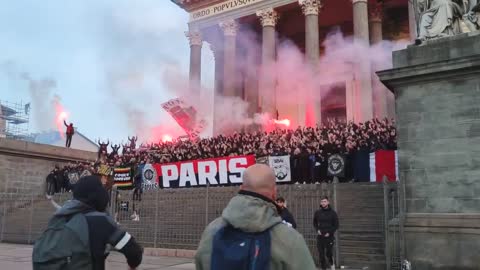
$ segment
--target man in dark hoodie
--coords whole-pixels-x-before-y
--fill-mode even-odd
[[[296,229],[297,226],[293,216],[287,208],[285,199],[282,197],[278,197],[276,200],[279,210],[279,214],[283,221],[287,223],[287,224],[295,229]]]
[[[91,262],[83,265],[92,265],[92,269],[81,268],[81,270],[105,270],[105,261],[108,255],[107,249],[107,245],[111,245],[116,250],[125,255],[130,269],[134,269],[140,264],[142,259],[143,249],[128,232],[123,231],[105,211],[109,201],[109,197],[98,176],[88,176],[80,179],[74,187],[73,192],[73,200],[69,200],[55,213],[54,217],[50,220],[49,224],[55,224],[56,221],[66,218],[68,220],[73,219],[80,213],[84,215],[88,229],[88,233],[79,233],[81,240],[89,243],[91,257]],[[56,269],[54,268],[45,268],[35,265],[35,262],[42,262],[43,257],[50,252],[43,249],[50,247],[41,237],[35,246],[33,255],[34,269]]]
[[[332,251],[334,243],[334,234],[338,227],[339,226],[338,217],[335,211],[330,207],[328,197],[324,196],[321,200],[321,209],[317,210],[314,215],[313,223],[314,227],[317,232],[317,246],[319,254],[321,266],[321,269],[327,269],[327,263],[325,257],[327,258],[329,267],[332,269],[335,269],[333,259],[333,255]]]

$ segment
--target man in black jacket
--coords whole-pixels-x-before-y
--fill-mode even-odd
[[[46,184],[47,184],[46,188],[47,198],[49,198],[53,195],[55,194],[56,178],[56,174],[55,170],[52,170],[48,175],[46,179]]]
[[[126,257],[129,269],[134,269],[139,266],[142,260],[143,249],[129,233],[119,228],[115,221],[105,212],[109,201],[109,196],[106,190],[103,186],[99,177],[95,176],[88,176],[80,179],[73,189],[73,199],[66,202],[55,214],[53,218],[66,217],[70,217],[78,213],[84,214],[88,227],[88,235],[91,257],[93,268],[88,270],[105,270],[105,261],[108,255],[107,246],[109,245],[121,253]]]
[[[330,269],[334,269],[333,255],[332,251],[334,243],[334,234],[338,227],[339,226],[338,217],[335,211],[330,207],[328,197],[324,196],[321,200],[321,208],[315,212],[313,222],[314,227],[317,232],[317,246],[319,254],[322,269],[327,269],[327,263],[325,257],[327,258]]]
[[[276,200],[279,210],[279,214],[283,221],[289,224],[286,224],[296,229],[297,225],[294,219],[292,214],[289,211],[286,206],[286,202],[284,198],[282,197],[278,197]]]

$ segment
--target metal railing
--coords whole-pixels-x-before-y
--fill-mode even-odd
[[[147,191],[141,194],[141,198],[134,197],[133,191],[125,190],[113,190],[111,196],[111,203],[108,211],[122,227],[131,233],[145,247],[195,250],[199,242],[203,231],[210,222],[221,215],[223,210],[232,197],[238,192],[238,187],[207,187],[198,188],[164,189]],[[32,244],[45,228],[55,209],[51,201],[47,200],[44,195],[32,194],[12,194],[0,193],[0,241],[16,243]],[[335,182],[331,184],[287,185],[278,185],[278,195],[286,199],[290,211],[294,216],[297,223],[297,230],[302,234],[311,252],[318,264],[318,254],[316,246],[317,234],[312,225],[312,221],[315,211],[319,209],[321,196],[329,196],[333,208],[338,212],[343,210],[338,207],[350,207],[344,203],[351,200],[341,200],[355,194],[355,187],[363,184],[351,183],[340,184]],[[338,264],[341,260],[340,237],[341,229],[336,234],[335,260]],[[71,198],[71,193],[55,194],[53,200],[61,205],[67,200]],[[389,219],[397,214],[389,202],[385,216]],[[391,239],[390,233],[386,233],[386,238]],[[396,254],[394,249],[390,254]],[[385,184],[385,191],[389,185]],[[382,187],[378,186],[380,193]]]
[[[402,237],[400,233],[400,217],[399,206],[400,200],[398,188],[398,183],[390,183],[384,179],[384,223],[385,237],[384,241],[385,243],[385,253],[387,266],[387,270],[401,270],[401,242]]]

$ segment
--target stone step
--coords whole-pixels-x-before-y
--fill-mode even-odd
[[[342,243],[339,247],[340,254],[344,254],[348,253],[355,254],[363,254],[370,255],[368,254],[380,255],[384,255],[384,251],[385,251],[383,247],[376,247],[358,246],[354,247],[350,246],[344,246]]]
[[[350,232],[352,233],[356,233],[360,232],[365,233],[372,232],[376,233],[377,232],[382,232],[383,234],[384,227],[383,225],[373,224],[360,224],[362,225],[354,224],[356,225],[350,224],[340,224],[339,228],[339,232],[344,233]]]
[[[360,241],[358,240],[340,240],[340,246],[343,247],[359,247],[357,248],[365,247],[380,248],[384,249],[384,245],[383,241],[367,240]]]
[[[383,232],[364,232],[360,233],[356,232],[343,232],[341,230],[339,234],[340,242],[345,241],[365,241],[382,242],[383,244],[384,239]]]
[[[348,258],[344,260],[342,258],[340,261],[340,265],[344,267],[344,269],[357,269],[380,270],[384,270],[386,269],[386,265],[385,260],[372,261],[368,262],[361,261],[349,260]]]
[[[338,214],[339,220],[339,222],[342,223],[342,219],[345,218],[351,219],[366,220],[380,220],[384,218],[383,214],[379,213],[347,213],[341,212]]]
[[[342,257],[344,261],[349,261],[364,262],[364,263],[368,262],[372,262],[385,261],[385,257],[383,254],[379,254],[363,253],[360,251],[356,251],[354,252],[340,252],[341,256],[341,259]]]
[[[342,224],[350,223],[353,224],[360,224],[368,222],[371,223],[379,224],[383,224],[384,223],[384,219],[383,217],[367,218],[358,218],[349,216],[345,216],[345,217],[340,216],[341,219],[338,221]]]

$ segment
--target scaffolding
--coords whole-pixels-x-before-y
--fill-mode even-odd
[[[16,102],[12,102],[4,101],[0,100],[0,137],[13,139],[20,140],[30,140],[29,127],[30,103]]]

